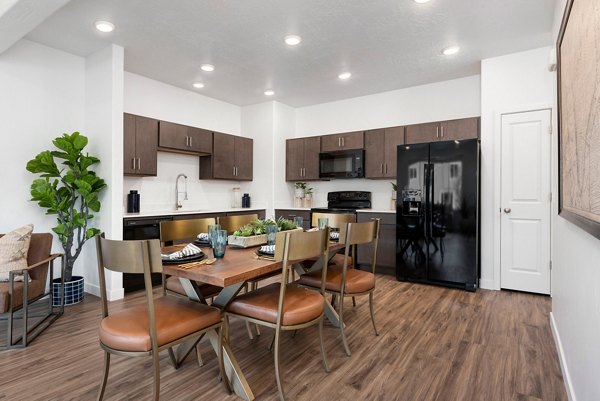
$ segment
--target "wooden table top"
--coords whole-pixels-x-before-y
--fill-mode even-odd
[[[224,258],[218,259],[212,265],[201,265],[186,269],[181,268],[173,264],[163,264],[163,271],[166,274],[191,280],[223,287],[252,279],[281,269],[281,262],[277,262],[259,257],[256,252],[260,247],[242,248],[228,246]],[[330,251],[336,251],[343,248],[343,244],[331,243],[329,247]],[[164,247],[163,251],[168,253],[183,248],[181,246]],[[212,257],[212,250],[206,247],[201,249],[208,257]]]

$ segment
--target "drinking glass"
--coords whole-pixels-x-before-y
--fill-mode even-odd
[[[301,216],[295,216],[294,218],[294,222],[297,227],[302,228],[303,228],[303,217]]]
[[[276,235],[278,231],[278,229],[277,225],[272,224],[266,226],[267,244],[270,245],[274,245],[276,241]]]
[[[221,225],[217,224],[215,225],[208,225],[208,229],[209,241],[210,246],[212,246],[212,238],[215,231],[221,229]]]
[[[318,218],[318,228],[321,230],[325,229],[328,225],[328,218]]]
[[[212,242],[213,253],[215,258],[223,258],[225,253],[227,241],[227,231],[218,229],[213,231],[213,235],[211,236]]]

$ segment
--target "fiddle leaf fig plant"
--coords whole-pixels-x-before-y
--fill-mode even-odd
[[[98,158],[82,152],[88,143],[88,138],[77,131],[70,135],[66,134],[53,140],[53,144],[59,150],[47,150],[40,153],[27,163],[26,169],[31,173],[39,174],[41,178],[34,179],[30,189],[31,200],[37,202],[39,206],[46,209],[46,215],[56,215],[57,224],[52,230],[57,234],[65,253],[65,281],[71,281],[74,264],[80,254],[85,242],[98,234],[100,230],[90,225],[95,213],[100,212],[101,204],[98,197],[102,190],[107,186],[104,180],[98,177],[90,168],[100,162]]]

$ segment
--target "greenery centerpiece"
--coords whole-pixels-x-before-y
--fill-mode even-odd
[[[57,234],[65,253],[65,282],[71,281],[74,264],[80,254],[85,242],[98,234],[100,230],[91,226],[91,221],[96,213],[100,211],[101,205],[99,198],[100,192],[107,186],[104,180],[98,177],[90,168],[100,162],[98,158],[82,153],[88,142],[88,138],[77,131],[70,135],[66,134],[53,140],[53,145],[59,150],[49,150],[43,151],[27,163],[27,170],[42,177],[33,181],[30,191],[32,201],[36,201],[40,207],[46,209],[46,215],[56,215],[57,224],[52,230]]]
[[[228,244],[245,248],[248,247],[255,246],[267,243],[267,238],[266,234],[267,230],[266,226],[277,226],[278,231],[285,231],[298,229],[297,225],[292,221],[281,217],[276,220],[268,219],[262,220],[258,219],[241,227],[228,237]]]

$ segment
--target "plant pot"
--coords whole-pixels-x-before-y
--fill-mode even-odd
[[[294,193],[296,198],[304,198],[305,196],[305,189],[303,188],[295,188],[295,192]]]
[[[83,301],[84,297],[84,278],[80,276],[73,276],[71,281],[64,283],[64,292],[65,290],[64,305],[67,306],[77,304]],[[53,307],[59,307],[61,304],[61,293],[60,289],[61,285],[61,278],[57,278],[53,280],[52,287]]]

